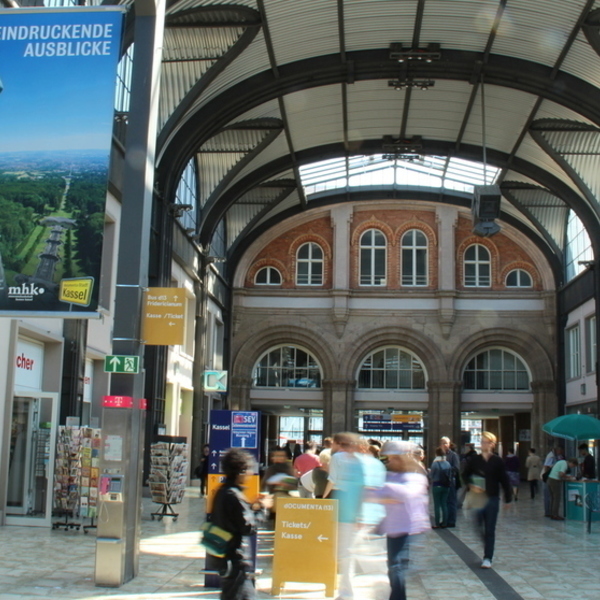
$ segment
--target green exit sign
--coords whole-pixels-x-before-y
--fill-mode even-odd
[[[139,356],[129,356],[109,355],[105,357],[104,372],[111,373],[122,373],[135,374],[139,373]]]

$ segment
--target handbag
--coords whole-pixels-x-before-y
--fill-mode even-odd
[[[542,474],[542,479],[544,483],[546,483],[549,477],[550,471],[551,470],[548,470],[543,473]]]
[[[488,497],[485,491],[478,492],[471,489],[466,492],[465,498],[463,504],[463,508],[468,509],[482,509],[486,506],[488,501]]]
[[[488,497],[485,489],[486,485],[485,478],[481,475],[473,474],[469,482],[468,487],[463,504],[463,508],[476,509],[481,509],[485,507],[488,501]]]
[[[219,527],[213,523],[206,521],[201,527],[202,536],[199,543],[204,546],[207,553],[219,558],[224,558],[229,547],[229,543],[233,536],[233,534]]]

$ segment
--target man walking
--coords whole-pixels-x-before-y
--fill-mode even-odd
[[[450,447],[451,442],[449,437],[444,436],[440,440],[440,447],[444,453],[447,461],[452,469],[451,480],[450,486],[447,499],[447,522],[446,527],[451,528],[456,527],[457,509],[457,480],[459,476],[460,468],[460,459],[457,453],[453,451]]]
[[[495,532],[500,501],[500,488],[504,489],[504,498],[507,505],[512,499],[512,490],[503,461],[494,451],[497,441],[496,436],[489,432],[483,432],[481,438],[481,454],[471,457],[468,461],[463,472],[464,481],[468,484],[471,491],[486,495],[486,503],[482,508],[476,509],[477,525],[483,528],[484,554],[481,568],[491,569],[494,552],[495,540]]]

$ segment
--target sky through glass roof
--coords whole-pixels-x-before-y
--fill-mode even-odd
[[[341,157],[307,165],[300,168],[300,174],[306,195],[342,188],[388,185],[432,187],[471,193],[476,185],[494,184],[498,175],[499,169],[474,162],[453,158],[430,156],[417,157],[413,160],[386,158],[380,155]]]

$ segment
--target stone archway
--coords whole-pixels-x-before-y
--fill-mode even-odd
[[[313,355],[320,365],[322,373],[324,432],[331,431],[332,410],[330,382],[336,380],[337,366],[334,354],[322,336],[309,330],[289,325],[278,325],[266,329],[255,335],[246,339],[235,351],[232,358],[232,380],[230,388],[229,404],[231,408],[236,407],[250,409],[250,394],[252,386],[252,371],[258,359],[270,348],[281,345],[292,345],[304,348]]]
[[[431,425],[439,422],[439,406],[438,395],[439,382],[445,382],[448,378],[446,363],[439,347],[431,338],[411,328],[399,326],[383,326],[370,331],[356,340],[352,345],[353,351],[345,356],[340,367],[341,380],[345,382],[346,394],[344,398],[347,424],[352,423],[353,405],[354,392],[356,388],[356,374],[364,357],[378,348],[392,345],[401,346],[412,352],[423,362],[427,375],[429,396],[428,407],[429,439],[432,439]],[[433,435],[438,435],[437,428]]]
[[[558,399],[556,387],[553,358],[542,344],[528,333],[506,328],[492,328],[477,333],[466,339],[461,346],[453,356],[448,368],[450,376],[457,382],[461,382],[457,400],[459,413],[461,400],[460,394],[462,390],[462,373],[469,357],[493,346],[505,348],[513,351],[525,361],[531,373],[531,380],[530,384],[533,397],[533,405],[531,413],[531,444],[535,447],[539,447],[544,438],[540,427],[558,414]]]

